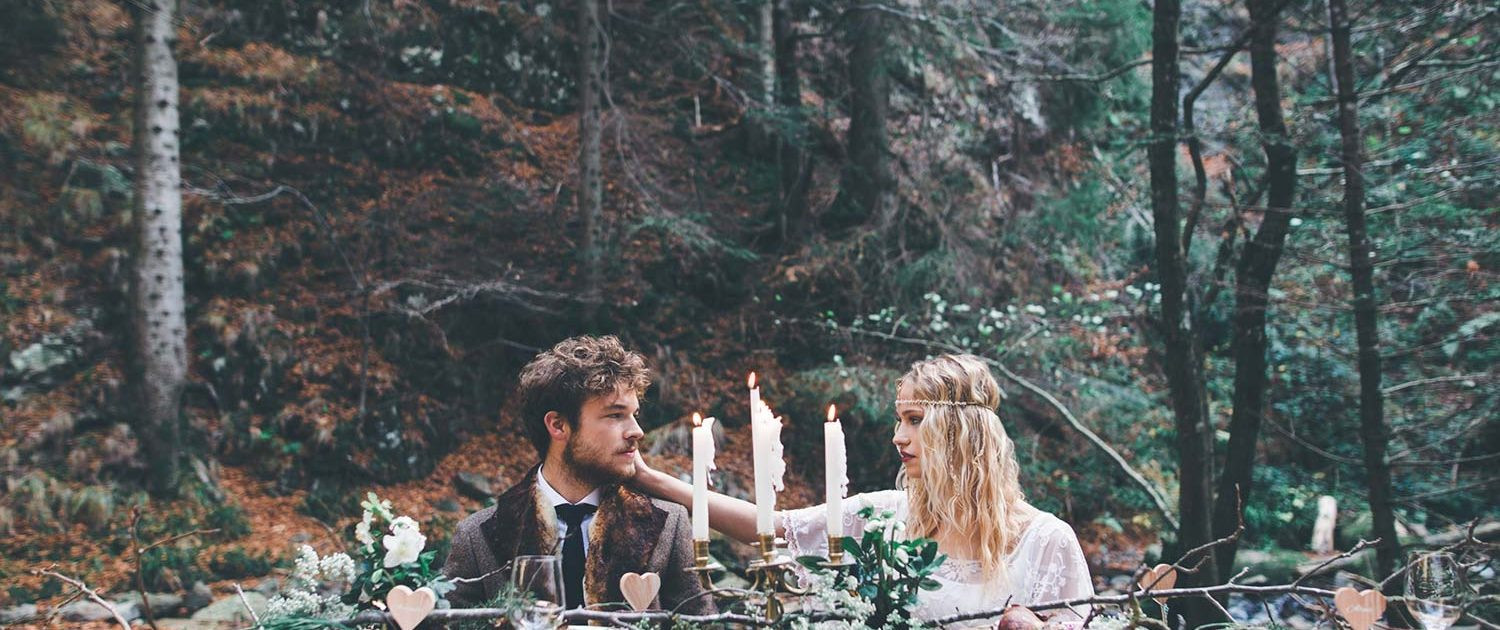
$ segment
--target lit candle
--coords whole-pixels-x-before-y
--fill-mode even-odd
[[[703,419],[699,413],[693,413],[694,426],[692,430],[693,452],[692,530],[694,540],[709,540],[708,495],[708,472],[714,469],[715,446],[712,435],[712,425],[714,418]]]
[[[829,537],[843,537],[842,500],[847,490],[847,467],[845,439],[841,423],[837,417],[835,404],[828,407],[827,420],[824,425],[825,455],[826,526]]]
[[[761,399],[753,372],[749,380],[755,490],[755,500],[757,511],[757,534],[775,534],[774,514],[777,490],[782,486],[782,478],[785,468],[780,439],[781,422]]]

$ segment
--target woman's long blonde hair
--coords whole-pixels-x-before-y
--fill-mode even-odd
[[[915,363],[899,382],[902,392],[909,386],[910,402],[924,406],[923,420],[917,428],[922,442],[922,462],[918,479],[905,478],[904,470],[897,482],[907,487],[909,502],[907,535],[937,539],[940,531],[970,538],[985,579],[1006,581],[1005,560],[1022,533],[1024,515],[1019,513],[1024,497],[1019,484],[1019,470],[1014,447],[996,412],[1001,399],[1000,389],[985,363],[974,355],[945,355]]]

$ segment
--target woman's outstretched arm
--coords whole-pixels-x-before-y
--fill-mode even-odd
[[[708,506],[710,527],[732,538],[748,544],[757,541],[756,522],[756,507],[752,503],[715,492],[709,491],[708,496]],[[649,468],[637,451],[636,460],[636,473],[629,483],[635,489],[646,494],[691,508],[692,500],[692,488],[690,484],[663,472]],[[777,525],[777,536],[783,535],[779,514],[773,520]]]

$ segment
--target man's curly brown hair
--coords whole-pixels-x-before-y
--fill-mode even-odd
[[[650,384],[650,377],[643,356],[625,348],[617,337],[611,335],[602,337],[582,336],[570,338],[539,354],[521,370],[517,392],[523,430],[541,456],[545,457],[550,438],[544,422],[547,412],[555,411],[562,415],[571,427],[577,428],[581,407],[588,398],[614,392],[624,386],[642,397]]]

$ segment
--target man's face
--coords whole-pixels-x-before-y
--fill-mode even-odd
[[[636,419],[639,403],[638,398],[634,391],[622,387],[614,392],[587,398],[581,407],[576,427],[569,431],[563,454],[563,462],[578,479],[597,485],[606,485],[623,481],[634,475],[636,450],[644,434]]]

